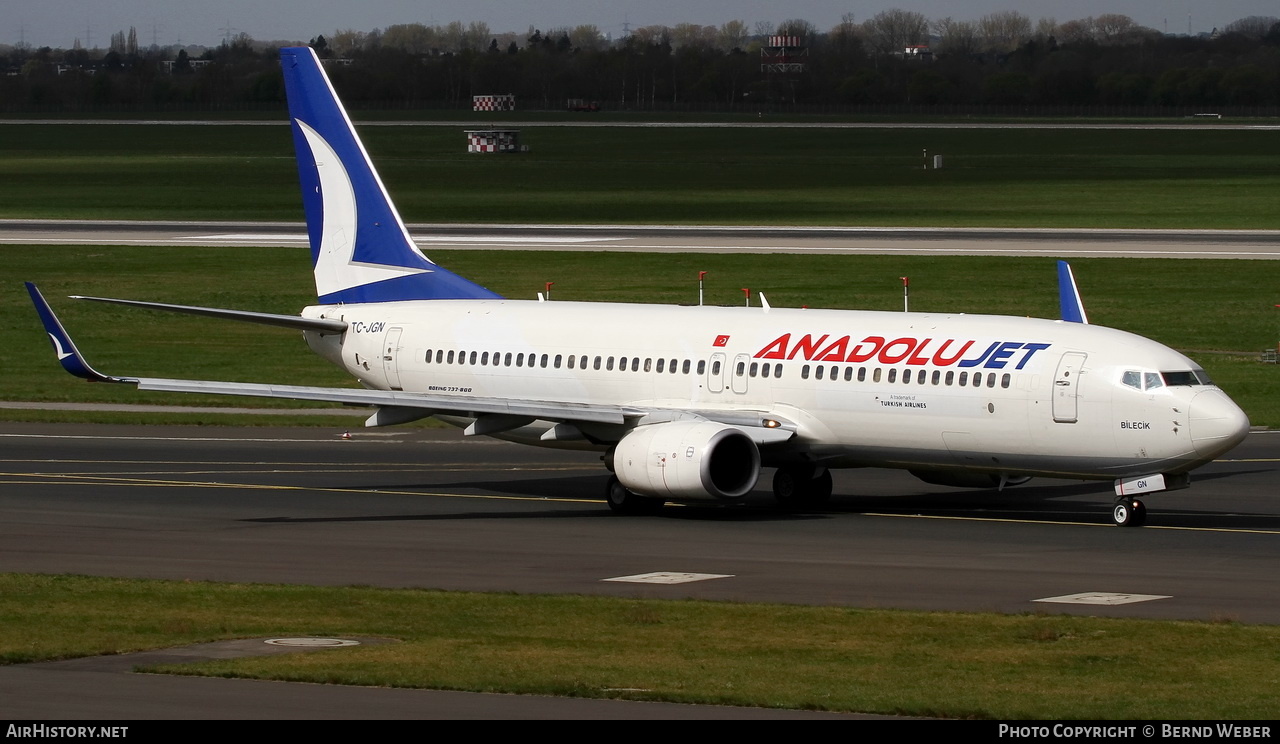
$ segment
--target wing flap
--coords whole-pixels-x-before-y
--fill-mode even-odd
[[[429,410],[433,413],[464,415],[500,414],[556,421],[576,421],[621,425],[632,411],[619,406],[598,406],[550,401],[529,401],[492,398],[437,395],[410,392],[283,385],[155,378],[137,378],[138,389],[147,391],[195,393],[303,400],[365,406],[388,406]]]

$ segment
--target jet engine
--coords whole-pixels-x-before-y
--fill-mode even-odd
[[[745,432],[731,426],[710,421],[679,421],[641,426],[628,433],[617,445],[613,454],[613,471],[623,486],[639,495],[686,501],[732,501],[742,498],[753,489],[759,477],[761,461],[757,446]]]

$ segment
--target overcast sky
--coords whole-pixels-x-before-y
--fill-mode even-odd
[[[452,21],[483,21],[496,33],[592,24],[616,39],[623,35],[624,26],[696,24],[717,25],[736,18],[754,29],[756,22],[777,23],[790,18],[804,19],[825,31],[850,12],[858,23],[890,7],[920,12],[931,19],[975,20],[988,13],[1015,9],[1035,20],[1048,16],[1060,22],[1107,13],[1127,14],[1141,25],[1174,33],[1203,32],[1251,15],[1280,16],[1278,0],[988,0],[740,0],[736,2],[699,0],[433,0],[220,0],[0,0],[0,44],[24,42],[35,46],[70,47],[77,38],[85,46],[106,46],[112,33],[137,27],[139,43],[216,45],[225,35],[243,32],[258,40],[304,40],[340,29],[371,30],[399,23],[445,24]]]

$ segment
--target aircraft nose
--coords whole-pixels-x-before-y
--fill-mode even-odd
[[[1243,411],[1223,391],[1212,389],[1199,392],[1191,401],[1189,418],[1191,439],[1195,450],[1201,456],[1211,458],[1228,451],[1244,439],[1249,429],[1249,421]]]

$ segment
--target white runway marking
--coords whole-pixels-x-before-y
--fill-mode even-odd
[[[1100,592],[1087,592],[1082,593],[1032,600],[1036,602],[1072,604],[1099,605],[1111,606],[1171,598],[1169,595],[1157,595],[1135,594]]]
[[[654,572],[643,574],[604,579],[601,581],[610,582],[640,583],[659,584],[679,584],[723,578],[732,578],[734,575],[669,572]]]

